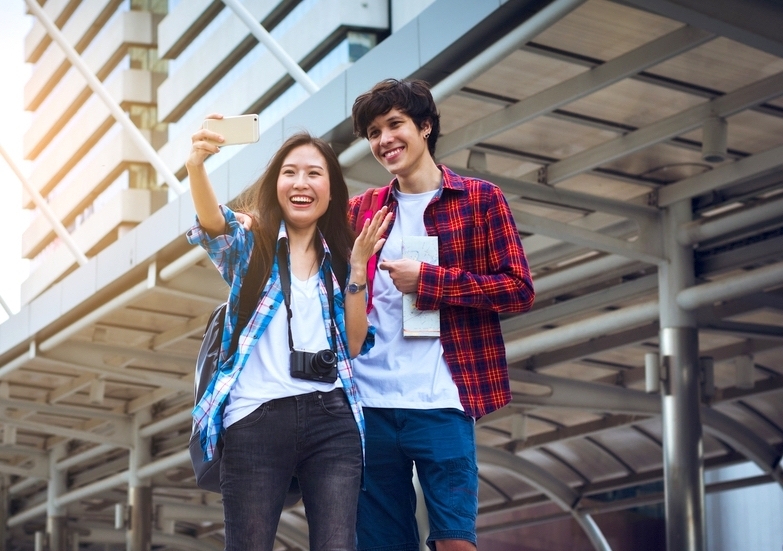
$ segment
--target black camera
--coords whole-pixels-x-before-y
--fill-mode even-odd
[[[315,352],[293,349],[290,355],[290,373],[292,377],[320,382],[329,383],[336,381],[337,377],[337,358],[335,353],[331,349],[326,349]]]

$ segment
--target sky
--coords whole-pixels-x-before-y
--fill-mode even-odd
[[[22,138],[30,123],[30,113],[23,111],[23,90],[31,72],[31,65],[24,63],[23,46],[25,37],[32,27],[33,17],[27,14],[24,0],[0,0],[0,73],[2,80],[0,87],[0,144],[11,157],[26,177],[30,175],[30,163],[22,160]],[[21,235],[28,223],[28,212],[21,210],[21,184],[4,159],[0,155],[0,234],[4,239],[3,253],[0,259],[0,295],[13,312],[18,312],[20,304],[20,285],[28,276],[28,262],[21,258]],[[5,311],[0,307],[0,323],[8,319]]]

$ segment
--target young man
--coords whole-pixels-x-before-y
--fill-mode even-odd
[[[439,131],[439,115],[428,87],[423,82],[388,79],[356,99],[352,111],[355,134],[368,139],[374,156],[393,176],[387,204],[393,215],[374,281],[370,321],[377,329],[375,348],[354,360],[355,374],[365,407],[367,442],[365,491],[361,492],[358,516],[358,549],[378,551],[419,551],[412,469],[414,462],[427,505],[430,528],[427,544],[438,551],[475,551],[478,482],[474,430],[474,420],[507,404],[511,398],[499,312],[525,312],[532,306],[534,295],[530,274],[516,226],[501,190],[489,182],[459,176],[432,159]],[[404,293],[415,293],[418,310],[440,310],[440,335],[434,338],[403,338],[402,306]],[[439,266],[402,258],[402,242],[408,236],[437,236]],[[350,202],[349,213],[352,225],[358,216],[361,196]],[[353,273],[351,283],[364,284],[366,273]]]

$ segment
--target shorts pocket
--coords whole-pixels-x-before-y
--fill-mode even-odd
[[[450,505],[453,511],[461,516],[471,518],[475,520],[477,514],[478,502],[478,473],[477,466],[467,458],[457,458],[448,460],[449,492]]]

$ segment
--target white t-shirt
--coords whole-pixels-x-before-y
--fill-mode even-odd
[[[318,391],[328,392],[342,386],[339,378],[333,383],[322,383],[291,377],[289,363],[290,350],[287,329],[287,313],[285,307],[281,305],[257,343],[229,394],[223,416],[223,424],[227,427],[251,413],[262,404],[271,400]],[[330,348],[324,325],[319,296],[319,274],[317,273],[306,281],[301,281],[291,275],[292,330],[295,348],[299,350],[316,351]]]
[[[443,354],[440,338],[404,338],[402,331],[402,295],[394,286],[386,270],[377,270],[373,285],[373,309],[369,316],[369,321],[376,329],[375,345],[369,352],[354,359],[354,374],[362,399],[365,407],[424,409],[456,408],[463,410],[457,389]],[[402,236],[427,236],[423,220],[424,210],[437,191],[418,194],[405,194],[395,190],[398,206],[395,222],[379,258],[390,260],[402,258]]]

